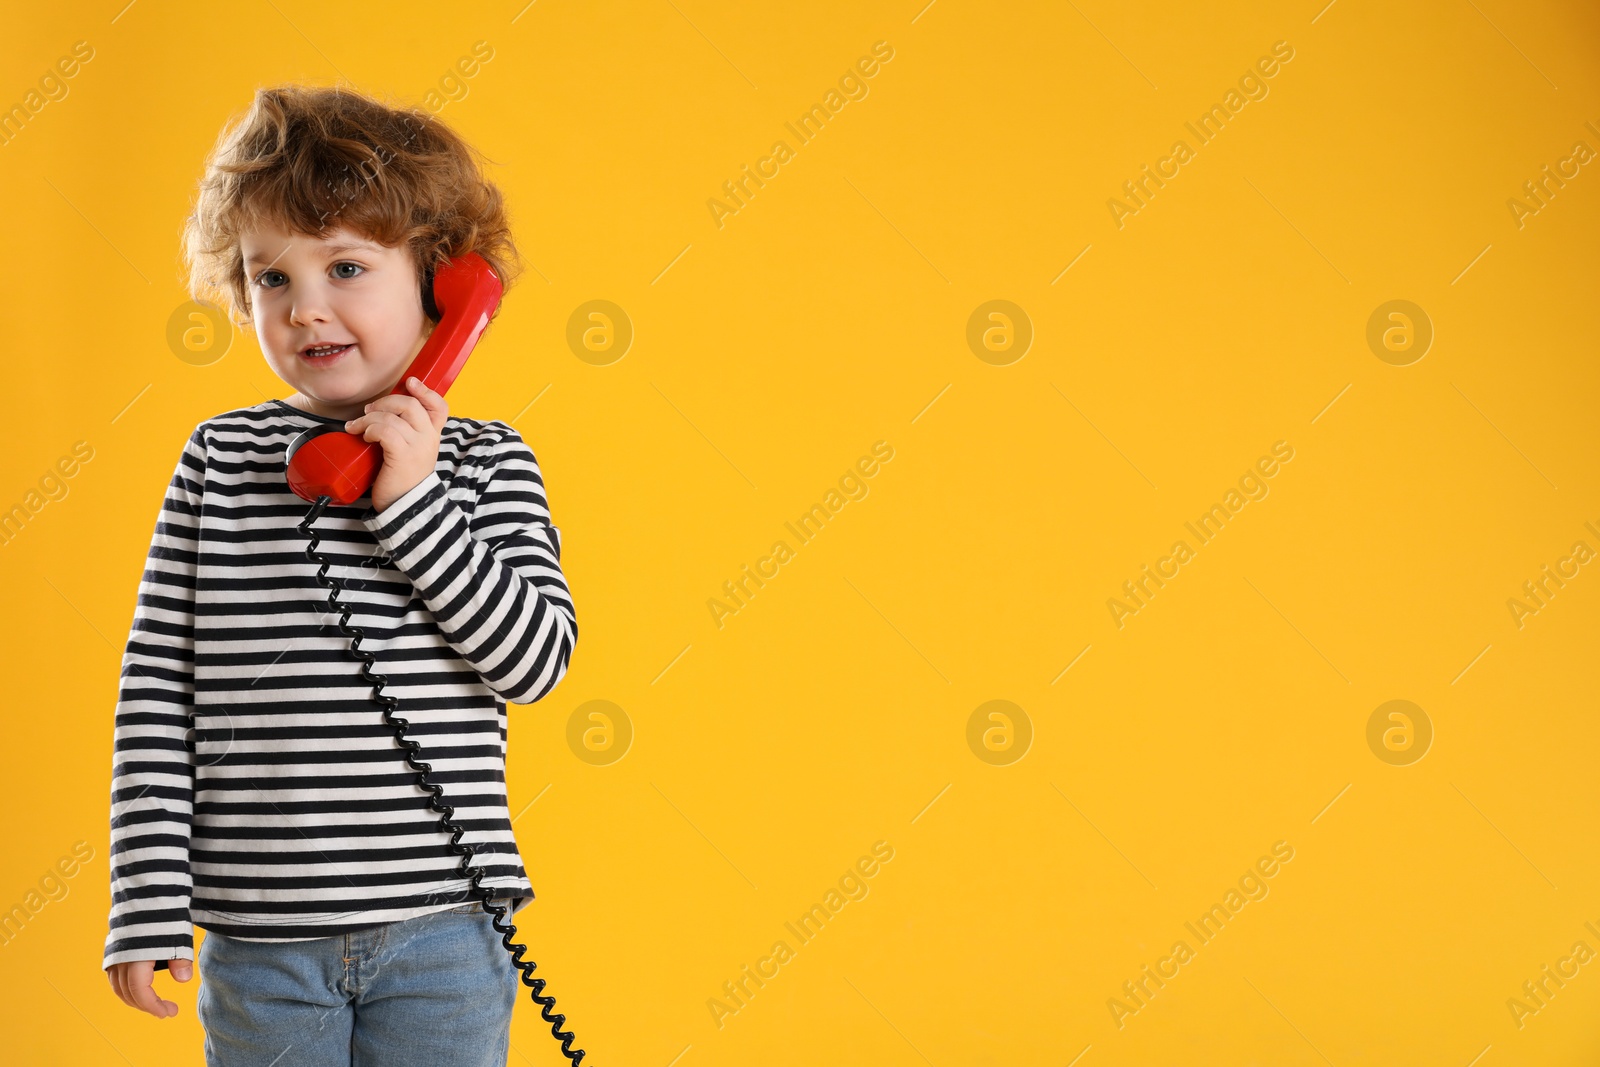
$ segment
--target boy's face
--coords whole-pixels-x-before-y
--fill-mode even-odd
[[[362,415],[365,404],[392,392],[433,328],[421,304],[420,278],[407,247],[388,248],[340,225],[320,238],[267,227],[241,236],[241,250],[252,306],[254,329],[265,358],[276,374],[299,392],[292,404],[320,414],[347,419]],[[348,345],[334,355],[316,356],[306,351],[313,345]]]

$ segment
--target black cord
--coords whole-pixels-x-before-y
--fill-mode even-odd
[[[561,1044],[561,1051],[575,1067],[579,1067],[586,1051],[572,1050],[575,1033],[561,1030],[566,1016],[553,1012],[555,997],[541,995],[546,981],[533,975],[537,963],[522,959],[526,946],[512,942],[516,925],[502,922],[511,908],[494,903],[492,891],[480,885],[487,872],[473,864],[474,847],[460,843],[466,830],[453,821],[454,808],[442,802],[443,788],[427,779],[431,764],[418,762],[419,743],[405,737],[409,721],[393,714],[399,703],[396,697],[381,694],[387,677],[371,673],[375,657],[359,647],[365,631],[348,625],[352,609],[337,600],[343,586],[338,578],[330,575],[330,560],[316,551],[320,539],[311,527],[333,498],[321,495],[297,528],[311,539],[305,555],[320,566],[316,578],[329,589],[329,608],[341,613],[338,628],[351,639],[349,653],[362,662],[361,672],[365,680],[373,684],[373,699],[381,705],[384,722],[394,730],[397,744],[404,751],[406,761],[417,773],[417,784],[427,793],[430,808],[441,815],[440,827],[452,835],[449,848],[460,856],[459,872],[470,880],[473,893],[479,895],[483,908],[491,914],[491,922],[520,972],[521,981],[531,989],[531,999],[541,1006],[541,1017],[551,1025],[552,1034]]]

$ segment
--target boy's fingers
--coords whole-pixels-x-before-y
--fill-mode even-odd
[[[129,965],[123,964],[114,968],[113,972],[115,976],[114,983],[117,994],[122,1001],[129,1007],[137,1007],[131,997],[129,977]]]
[[[192,977],[192,965],[191,961],[179,959],[169,962],[168,969],[174,979],[181,982],[188,982]]]
[[[382,401],[374,403],[373,407],[362,415],[348,422],[345,427],[348,432],[361,433],[365,429],[386,425],[391,417],[404,427],[416,430],[427,428],[431,429],[430,417],[426,410],[420,409],[416,403],[406,404],[403,408],[393,405],[380,407]]]
[[[390,448],[399,448],[403,441],[405,431],[411,429],[410,424],[398,415],[393,416],[394,421],[382,416],[394,414],[374,412],[364,417],[370,420],[360,426],[356,427],[349,431],[359,435],[367,442],[378,443]]]
[[[134,1006],[159,1018],[164,1018],[177,1014],[177,1006],[174,1002],[162,1000],[154,991],[152,984],[154,970],[152,961],[142,961],[132,968],[128,978],[130,995]]]
[[[351,422],[366,419],[370,421],[384,414],[393,414],[401,418],[406,410],[415,410],[418,404],[414,397],[390,395],[380,398],[367,404],[362,414],[354,417]]]
[[[448,413],[448,407],[443,397],[418,381],[412,385],[413,378],[407,378],[406,386],[410,395],[399,399],[408,399],[415,402],[397,406],[397,411],[407,423],[420,432],[434,432],[443,425]]]
[[[431,409],[444,405],[445,401],[441,395],[429,387],[417,377],[413,375],[407,377],[406,384],[409,392],[419,400],[425,408]]]
[[[444,397],[424,384],[415,375],[408,375],[401,383],[406,392],[386,394],[370,404],[365,414],[369,415],[381,412],[393,413],[418,431],[437,431],[442,429],[448,417],[448,404]]]
[[[419,401],[424,406],[432,429],[441,429],[448,415],[448,404],[444,397],[413,376],[409,376],[406,380],[407,388]]]

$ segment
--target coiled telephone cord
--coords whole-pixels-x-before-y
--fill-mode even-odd
[[[361,662],[362,677],[373,685],[373,699],[381,706],[385,723],[390,726],[409,766],[417,772],[417,785],[429,794],[428,802],[431,809],[440,815],[440,828],[451,834],[450,849],[460,856],[459,872],[470,880],[472,892],[477,895],[520,973],[521,982],[531,989],[531,999],[540,1006],[541,1017],[550,1025],[553,1036],[560,1042],[562,1054],[579,1067],[586,1051],[571,1049],[575,1036],[571,1030],[564,1031],[565,1015],[553,1012],[555,997],[542,995],[546,980],[533,976],[537,963],[522,958],[528,948],[512,941],[516,925],[503,922],[511,907],[495,904],[492,892],[480,884],[487,872],[474,864],[474,847],[460,843],[466,830],[453,821],[454,807],[442,802],[443,788],[427,779],[432,765],[417,760],[421,745],[405,736],[409,721],[393,713],[399,704],[398,698],[381,693],[388,679],[371,671],[376,658],[359,647],[365,631],[349,625],[351,608],[338,602],[343,583],[330,573],[330,561],[316,550],[320,540],[312,526],[333,498],[323,495],[312,506],[297,528],[311,539],[305,552],[309,560],[319,565],[317,580],[329,588],[329,607],[340,614],[338,628],[351,639],[349,653]]]

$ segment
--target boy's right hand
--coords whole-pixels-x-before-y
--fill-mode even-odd
[[[128,961],[113,965],[106,970],[113,990],[124,1003],[160,1018],[175,1017],[179,1009],[175,1002],[159,998],[153,989],[154,961]],[[189,982],[193,973],[192,960],[175,959],[169,962],[168,969],[174,979],[181,982]]]

